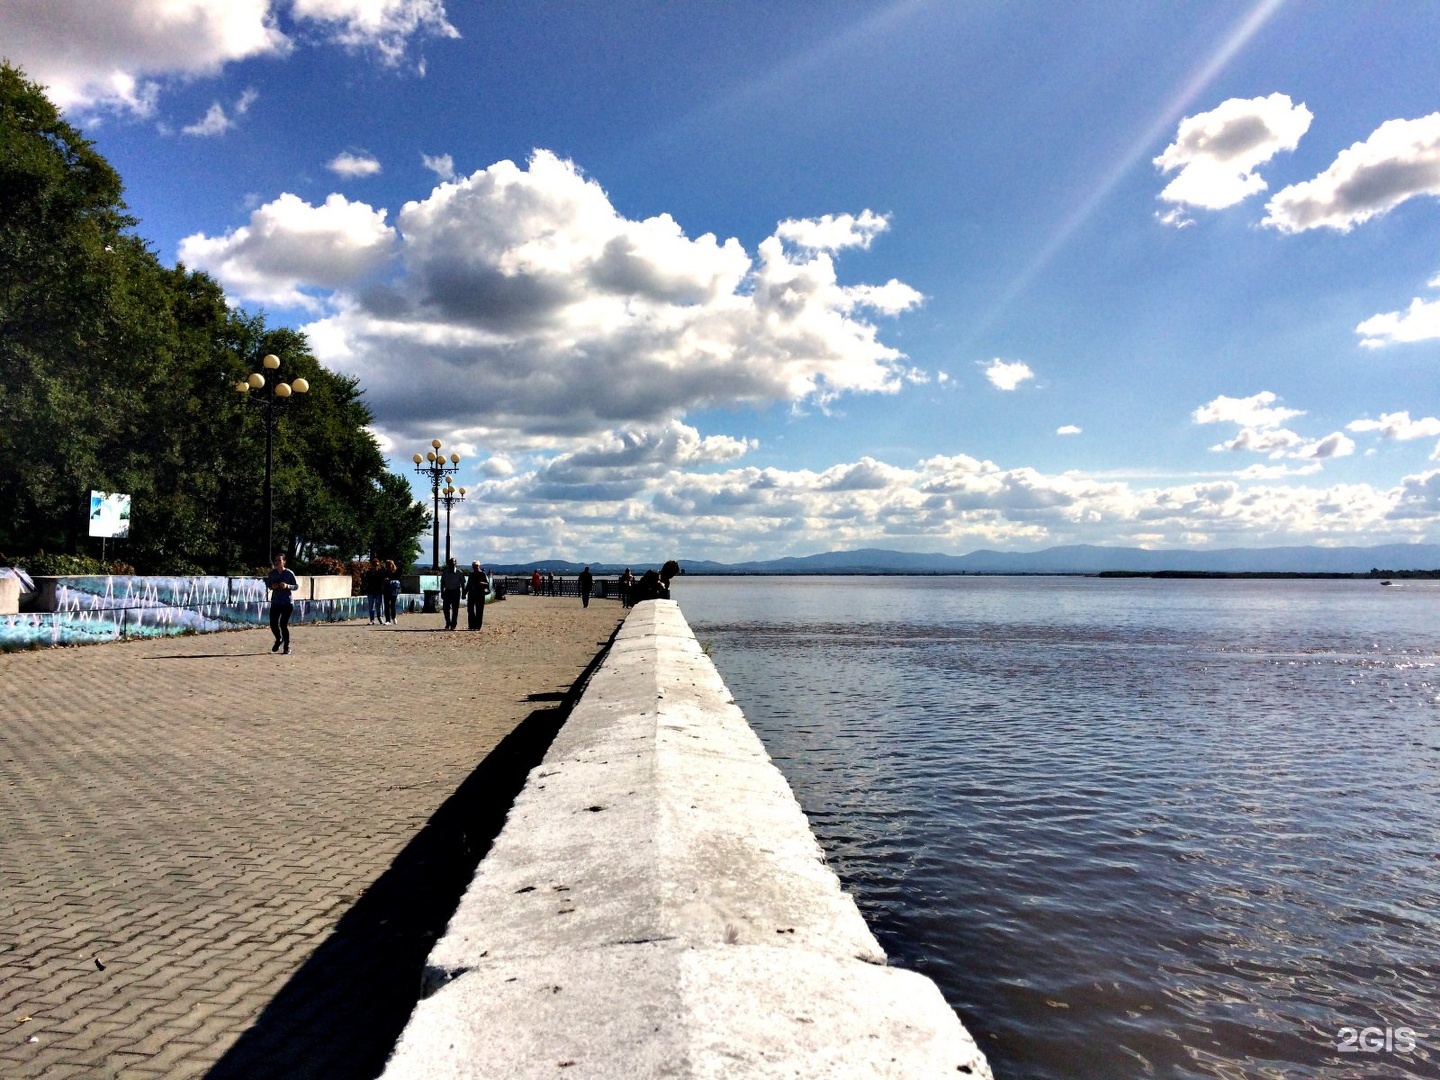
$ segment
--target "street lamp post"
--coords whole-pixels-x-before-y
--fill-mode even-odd
[[[441,450],[442,442],[436,438],[431,444],[432,449],[423,456],[416,454],[412,458],[417,473],[429,477],[434,503],[432,549],[432,569],[438,572],[440,568],[439,555],[439,506],[443,479],[445,488],[451,488],[449,477],[457,472],[460,459],[458,453],[451,453],[448,460]],[[447,559],[449,544],[448,512],[451,504],[447,500]]]
[[[264,514],[266,522],[266,563],[272,561],[275,553],[273,549],[273,435],[277,414],[287,406],[293,394],[306,394],[310,387],[305,378],[296,378],[290,384],[279,380],[271,386],[268,393],[258,398],[250,396],[251,391],[265,389],[267,382],[265,375],[254,371],[246,379],[234,383],[234,390],[244,396],[245,401],[263,406],[265,414],[266,446],[264,491]],[[263,358],[262,365],[267,371],[274,372],[280,367],[281,359],[270,353]]]
[[[446,514],[446,531],[445,546],[446,564],[448,565],[451,555],[450,517],[453,505],[457,502],[463,502],[466,490],[463,486],[457,489],[447,479],[446,486],[439,494],[439,501],[444,503]]]

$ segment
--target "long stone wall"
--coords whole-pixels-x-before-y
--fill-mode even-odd
[[[261,578],[118,576],[37,577],[34,611],[0,615],[0,649],[100,643],[131,637],[153,637],[249,628],[269,624],[268,598]],[[366,597],[349,597],[350,577],[299,577],[300,589],[291,623],[340,622],[366,616]],[[420,596],[401,596],[396,606],[401,613],[421,610]]]
[[[987,1062],[933,982],[919,974],[885,966],[885,955],[824,858],[802,811],[673,602],[651,601],[636,606],[543,762],[533,773],[428,962],[424,993],[384,1072],[384,1080],[429,1078],[872,1077],[991,1077]]]

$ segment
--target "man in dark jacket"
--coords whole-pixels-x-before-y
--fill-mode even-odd
[[[267,575],[264,582],[270,597],[270,624],[274,640],[272,652],[282,651],[285,655],[290,653],[289,622],[293,611],[294,593],[298,588],[298,582],[293,572],[286,568],[284,554],[277,554],[273,561],[273,568]]]
[[[467,630],[477,631],[482,629],[486,599],[489,588],[489,576],[478,561],[474,561],[466,582],[465,591],[467,602]]]
[[[588,564],[578,576],[577,583],[580,596],[582,600],[582,606],[588,608],[589,601],[593,587],[593,576]]]
[[[362,577],[362,590],[367,599],[367,605],[370,624],[384,621],[383,610],[383,599],[385,588],[386,577],[382,564],[372,559]]]
[[[445,626],[446,630],[456,630],[458,626],[458,614],[461,596],[465,583],[465,575],[459,571],[456,558],[450,557],[441,575],[440,585]]]

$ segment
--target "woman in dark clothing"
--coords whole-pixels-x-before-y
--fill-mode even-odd
[[[369,623],[373,625],[377,620],[383,623],[383,597],[385,590],[385,572],[379,561],[372,561],[362,576],[362,589],[367,598],[367,604]]]
[[[384,620],[392,626],[396,620],[396,603],[402,587],[402,582],[396,564],[393,560],[387,560],[385,567],[384,598]]]

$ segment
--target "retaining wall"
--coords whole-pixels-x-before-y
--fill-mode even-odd
[[[826,862],[800,807],[672,601],[648,601],[634,608],[549,752],[530,778],[427,963],[422,998],[395,1048],[383,1080],[446,1078],[853,1077],[991,1077],[986,1061],[932,981],[918,974],[885,966],[885,955]]]
[[[190,633],[206,633],[268,625],[269,605],[262,578],[121,576],[37,577],[35,611],[0,615],[0,649],[99,643],[131,637],[154,637]],[[300,577],[292,624],[345,621],[366,616],[366,597],[349,597],[349,576],[328,577]],[[401,595],[396,605],[399,612],[420,611],[421,597]],[[339,591],[334,582],[343,583],[345,596],[326,598],[326,592]]]
[[[198,609],[213,605],[269,602],[263,577],[176,576],[69,575],[71,576],[35,576],[36,595],[30,607],[37,612],[94,611],[167,606]],[[352,581],[349,575],[311,576],[299,575],[294,596],[296,600],[346,599],[351,597]]]

